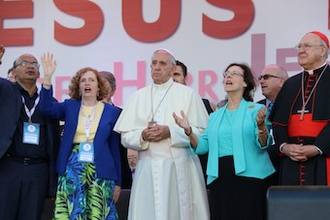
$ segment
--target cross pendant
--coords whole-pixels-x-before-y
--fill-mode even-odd
[[[157,124],[157,120],[156,122],[153,117],[152,120],[149,122],[148,123],[149,125],[154,126]]]
[[[310,111],[306,110],[305,111],[305,106],[303,105],[302,109],[297,111],[297,113],[300,113],[300,120],[303,120],[304,114],[304,113],[308,113]]]

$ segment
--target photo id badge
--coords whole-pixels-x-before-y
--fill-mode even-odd
[[[23,143],[37,145],[39,145],[40,133],[40,125],[35,123],[29,123],[25,122],[23,128]]]
[[[82,142],[81,144],[80,142],[79,150],[78,161],[81,162],[86,162],[93,163],[94,161],[94,147],[92,142]]]

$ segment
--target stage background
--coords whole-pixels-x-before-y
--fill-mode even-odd
[[[151,83],[150,70],[149,66],[152,52],[159,48],[166,48],[174,54],[175,58],[183,62],[188,66],[189,76],[189,85],[204,97],[215,103],[224,98],[222,82],[222,72],[227,65],[233,62],[245,62],[252,67],[257,78],[266,64],[279,64],[288,70],[291,77],[302,69],[297,63],[295,46],[304,34],[317,29],[329,36],[329,1],[325,0],[257,0],[253,1],[241,0],[143,0],[96,0],[92,1],[80,0],[36,0],[16,1],[0,0],[0,44],[5,45],[6,50],[0,70],[0,76],[5,77],[14,60],[23,53],[31,53],[39,59],[44,52],[53,52],[58,64],[53,82],[56,98],[61,101],[68,97],[67,93],[70,78],[78,69],[89,66],[96,69],[110,71],[115,74],[117,81],[117,90],[114,100],[116,105],[123,106],[133,92]],[[255,95],[255,101],[261,100],[262,95],[259,87]]]

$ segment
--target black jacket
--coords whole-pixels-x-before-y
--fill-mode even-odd
[[[0,160],[5,155],[11,144],[13,140],[14,134],[16,130],[20,115],[22,108],[22,100],[20,92],[17,86],[6,79],[0,78],[0,124],[1,122],[0,131]],[[47,128],[47,152],[48,158],[49,174],[48,191],[47,196],[54,197],[57,183],[57,177],[56,173],[55,168],[56,159],[60,140],[59,125],[58,121],[47,118],[46,120]]]

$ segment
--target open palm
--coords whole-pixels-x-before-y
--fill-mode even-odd
[[[41,62],[43,67],[44,73],[44,78],[52,79],[51,78],[52,76],[55,71],[57,64],[55,59],[54,61],[53,54],[49,53],[45,53],[47,54],[43,54],[41,58]]]
[[[173,112],[173,116],[176,123],[177,124],[182,128],[186,130],[188,130],[190,127],[188,119],[183,111],[181,110],[180,112],[181,116],[182,117],[180,117]]]

